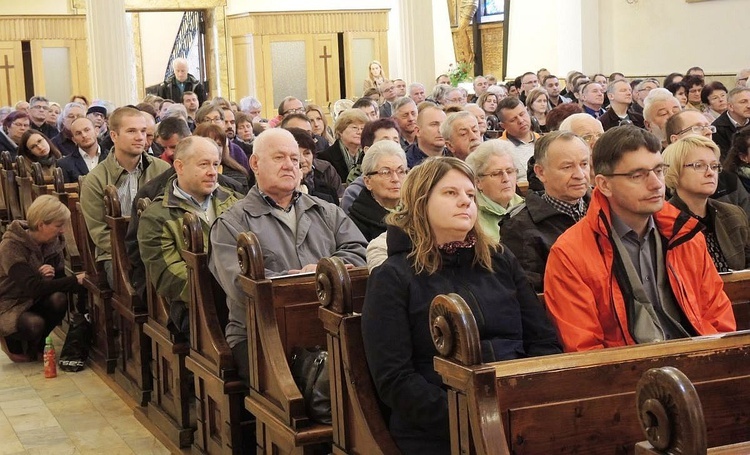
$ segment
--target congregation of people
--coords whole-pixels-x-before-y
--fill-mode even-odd
[[[489,75],[473,78],[473,90],[451,85],[448,75],[437,76],[434,85],[388,77],[379,61],[370,62],[361,98],[331,104],[329,118],[322,107],[287,95],[272,118],[263,118],[261,102],[251,95],[236,102],[209,96],[183,59],[176,59],[172,76],[137,105],[121,106],[76,95],[62,105],[39,95],[0,111],[0,150],[40,165],[48,176],[59,166],[67,183],[81,182],[80,202],[86,226],[112,287],[112,248],[104,204],[105,186],[116,186],[123,213],[132,215],[125,242],[132,267],[132,285],[145,300],[147,278],[169,303],[170,330],[178,337],[189,339],[189,289],[181,220],[190,212],[201,220],[211,274],[226,293],[229,323],[223,329],[241,378],[248,380],[247,298],[239,286],[238,239],[242,232],[253,231],[262,246],[266,277],[313,272],[320,258],[336,256],[349,266],[370,268],[362,316],[362,333],[368,365],[380,399],[390,410],[389,431],[403,453],[450,453],[447,391],[433,365],[435,351],[428,321],[430,302],[439,294],[457,293],[467,302],[478,324],[483,362],[489,362],[637,344],[734,331],[736,322],[719,274],[750,267],[750,68],[737,73],[735,88],[710,80],[696,67],[661,81],[651,78],[628,80],[622,73],[586,75],[575,70],[560,78],[543,69],[504,83]],[[9,224],[0,246],[0,347],[14,362],[36,360],[46,337],[64,317],[65,292],[79,291],[84,275],[63,276],[61,235],[71,212],[51,196],[37,197],[24,220]],[[153,202],[138,216],[136,202],[146,196]]]

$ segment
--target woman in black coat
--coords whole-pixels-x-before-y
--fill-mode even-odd
[[[412,170],[404,182],[399,209],[388,216],[388,259],[372,271],[368,283],[362,318],[363,337],[368,364],[380,398],[392,410],[389,431],[404,454],[450,454],[449,423],[447,395],[441,379],[433,368],[433,358],[437,353],[430,336],[428,314],[430,304],[435,295],[456,292],[466,300],[474,315],[480,334],[483,361],[488,362],[559,353],[561,349],[555,331],[515,257],[506,249],[491,241],[476,224],[477,216],[475,177],[465,163],[455,158],[430,158]]]
[[[364,157],[362,164],[362,170],[366,188],[362,190],[350,207],[349,216],[357,226],[368,242],[386,231],[385,216],[396,208],[399,201],[402,183],[406,177],[408,168],[405,154],[403,150],[397,143],[390,141],[378,141],[370,147]]]

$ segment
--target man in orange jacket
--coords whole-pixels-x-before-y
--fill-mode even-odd
[[[736,326],[731,304],[723,290],[723,283],[712,263],[699,222],[664,201],[664,165],[660,151],[660,141],[652,134],[633,125],[611,128],[598,141],[593,152],[596,187],[586,216],[557,239],[549,254],[545,275],[545,301],[566,351],[579,351],[734,331]]]

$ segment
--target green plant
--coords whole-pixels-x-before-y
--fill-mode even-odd
[[[449,68],[447,73],[451,81],[451,86],[457,86],[457,84],[461,82],[470,81],[471,79],[470,73],[472,69],[472,65],[468,63],[464,62],[457,62],[455,65],[450,63]]]

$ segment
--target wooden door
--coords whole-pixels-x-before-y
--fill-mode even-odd
[[[380,62],[386,77],[393,77],[389,72],[388,64],[387,37],[387,32],[346,32],[344,35],[344,57],[346,64],[346,98],[355,99],[363,95],[363,88],[364,80],[368,77],[369,65],[371,61],[376,60]]]
[[[25,93],[24,76],[21,41],[12,42],[2,41],[0,44],[0,106],[14,106],[16,102],[27,98]]]
[[[81,50],[75,40],[35,40],[31,41],[32,63],[34,70],[34,93],[44,95],[51,100],[56,101],[62,105],[74,94],[85,94],[88,90],[83,90],[79,74],[79,66],[86,70],[86,52]]]
[[[337,38],[337,34],[314,34],[312,35],[271,35],[262,37],[262,66],[259,70],[258,80],[263,82],[256,85],[263,107],[264,113],[269,117],[277,116],[277,107],[286,96],[293,96],[307,103],[319,104],[325,108],[341,97],[339,79],[339,64]],[[241,69],[236,67],[234,72],[238,73]]]

